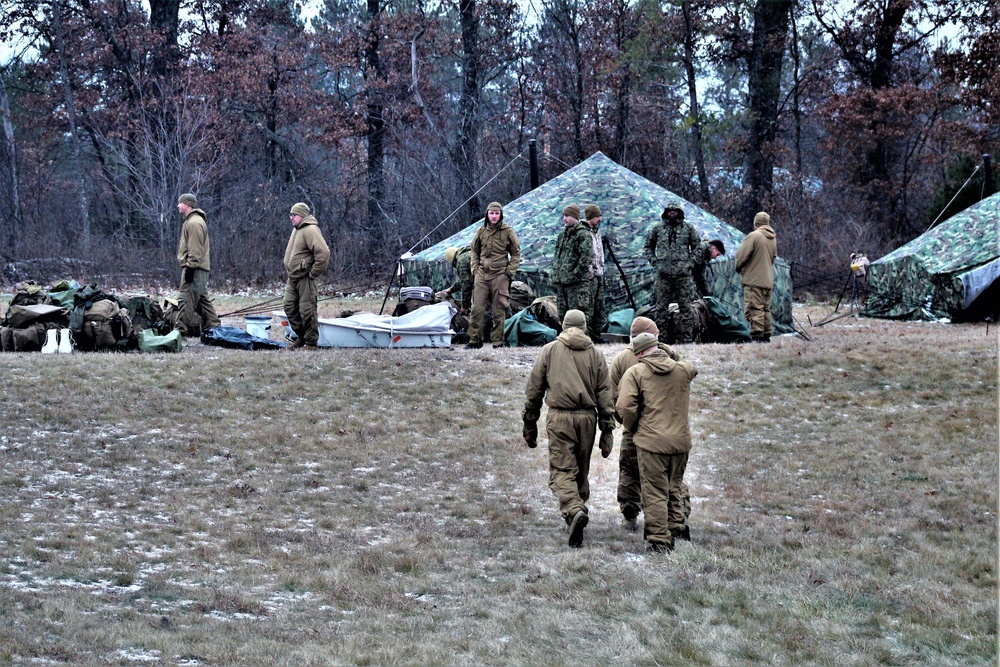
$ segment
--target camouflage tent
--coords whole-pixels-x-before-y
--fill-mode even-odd
[[[504,206],[504,220],[515,229],[521,242],[522,262],[516,278],[527,282],[538,296],[555,294],[550,281],[556,238],[563,225],[561,212],[566,205],[576,202],[581,208],[592,203],[602,208],[602,231],[611,241],[611,247],[626,276],[637,307],[652,303],[656,273],[642,254],[649,229],[658,222],[665,205],[673,200],[683,208],[686,220],[693,223],[703,237],[723,240],[727,254],[710,263],[707,275],[716,297],[728,307],[734,316],[745,322],[742,312],[742,292],[739,276],[734,269],[735,254],[744,234],[707,212],[616,163],[598,152],[582,163]],[[470,244],[482,220],[402,262],[405,283],[409,285],[428,285],[440,290],[454,281],[452,267],[443,259],[446,248]],[[776,334],[793,332],[791,308],[792,291],[789,265],[779,258],[775,266],[775,288],[772,303],[772,313]],[[607,268],[607,295],[609,312],[630,306],[621,273],[609,260]],[[780,248],[780,223],[776,228]]]
[[[997,235],[1000,224],[1000,192],[968,208],[871,264],[868,270],[868,299],[862,314],[873,317],[932,320],[936,319],[969,320],[997,314],[1000,267],[1000,240]]]

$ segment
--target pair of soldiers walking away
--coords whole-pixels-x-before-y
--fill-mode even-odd
[[[613,389],[605,360],[586,333],[586,317],[580,310],[568,310],[563,321],[563,332],[540,352],[526,384],[526,399],[522,413],[524,443],[530,448],[537,447],[537,425],[543,400],[548,407],[546,430],[549,442],[549,486],[558,501],[560,513],[568,527],[568,546],[582,547],[585,526],[589,524],[589,469],[597,429],[601,431],[599,449],[606,459],[613,449]],[[639,333],[628,352],[637,360],[622,359],[616,367],[622,372],[618,411],[638,451],[636,471],[628,471],[633,480],[639,480],[640,503],[623,504],[623,513],[634,522],[640,508],[645,510],[645,538],[651,550],[663,553],[673,548],[674,536],[690,540],[683,501],[682,479],[691,443],[688,422],[688,400],[691,381],[697,373],[694,367],[668,349],[660,350],[654,333]]]

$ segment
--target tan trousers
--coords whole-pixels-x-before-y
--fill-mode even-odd
[[[193,281],[189,283],[183,282],[183,267],[178,301],[178,314],[175,327],[185,336],[189,333],[189,325],[199,324],[202,330],[216,327],[221,325],[221,321],[216,312],[212,301],[207,295],[207,287],[209,272],[202,269],[194,269]]]
[[[682,480],[688,459],[688,453],[678,454],[659,454],[638,448],[638,458],[641,482],[641,492],[644,515],[644,538],[649,542],[673,548],[673,532],[679,532],[684,528],[685,520],[682,498]]]
[[[471,314],[468,335],[471,343],[482,343],[484,317],[487,310],[491,310],[493,323],[490,335],[492,344],[499,345],[504,342],[503,334],[506,311],[510,299],[509,282],[505,274],[501,274],[493,278],[486,280],[476,275],[474,283]]]
[[[317,307],[318,293],[316,281],[308,277],[297,280],[288,280],[285,289],[283,303],[283,308],[289,324],[295,334],[306,345],[317,345],[319,337]]]
[[[587,511],[586,504],[590,494],[589,473],[591,458],[597,427],[597,416],[594,410],[563,411],[550,409],[547,414],[546,431],[549,442],[549,486],[559,503],[559,512],[568,523],[579,510]]]
[[[770,306],[772,293],[771,289],[747,285],[743,287],[744,299],[744,313],[750,328],[751,338],[768,340],[772,332],[772,323]]]

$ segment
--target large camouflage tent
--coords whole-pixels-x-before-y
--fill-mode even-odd
[[[555,294],[550,281],[556,238],[562,227],[562,209],[573,202],[579,205],[596,204],[602,209],[602,232],[611,239],[611,247],[626,276],[637,307],[652,303],[656,273],[644,257],[643,248],[650,228],[658,222],[667,202],[677,202],[684,211],[686,220],[693,223],[703,237],[723,240],[727,253],[709,264],[713,293],[735,316],[743,322],[741,280],[734,270],[734,257],[744,234],[718,218],[620,165],[598,152],[585,161],[504,206],[504,220],[515,229],[521,244],[521,265],[515,278],[527,282],[538,296]],[[428,285],[438,290],[454,282],[454,272],[444,258],[446,248],[470,244],[481,220],[402,262],[405,285]],[[775,288],[772,303],[772,314],[776,333],[794,332],[792,317],[792,290],[789,265],[779,258],[775,265]],[[621,273],[609,259],[607,270],[607,303],[609,312],[630,307]],[[780,249],[781,229],[778,223],[776,228]]]
[[[1000,240],[997,235],[1000,224],[1000,193],[991,196],[957,214],[901,247],[872,263],[868,270],[868,299],[862,314],[873,317],[927,320],[968,320],[997,315],[1000,285]]]

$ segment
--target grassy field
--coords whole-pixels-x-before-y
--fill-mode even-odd
[[[570,550],[547,481],[545,446],[525,450],[519,438],[524,383],[538,350],[325,350],[313,353],[245,352],[191,345],[178,355],[0,354],[0,464],[0,665],[997,665],[998,453],[997,334],[987,327],[847,319],[809,331],[812,341],[784,337],[769,345],[680,347],[701,369],[691,396],[695,443],[687,473],[693,496],[692,539],[669,555],[645,555],[640,536],[622,532],[615,497],[617,458],[594,460],[590,522],[583,550]],[[820,308],[796,311],[799,321],[823,316]],[[622,346],[603,347],[609,361]]]

